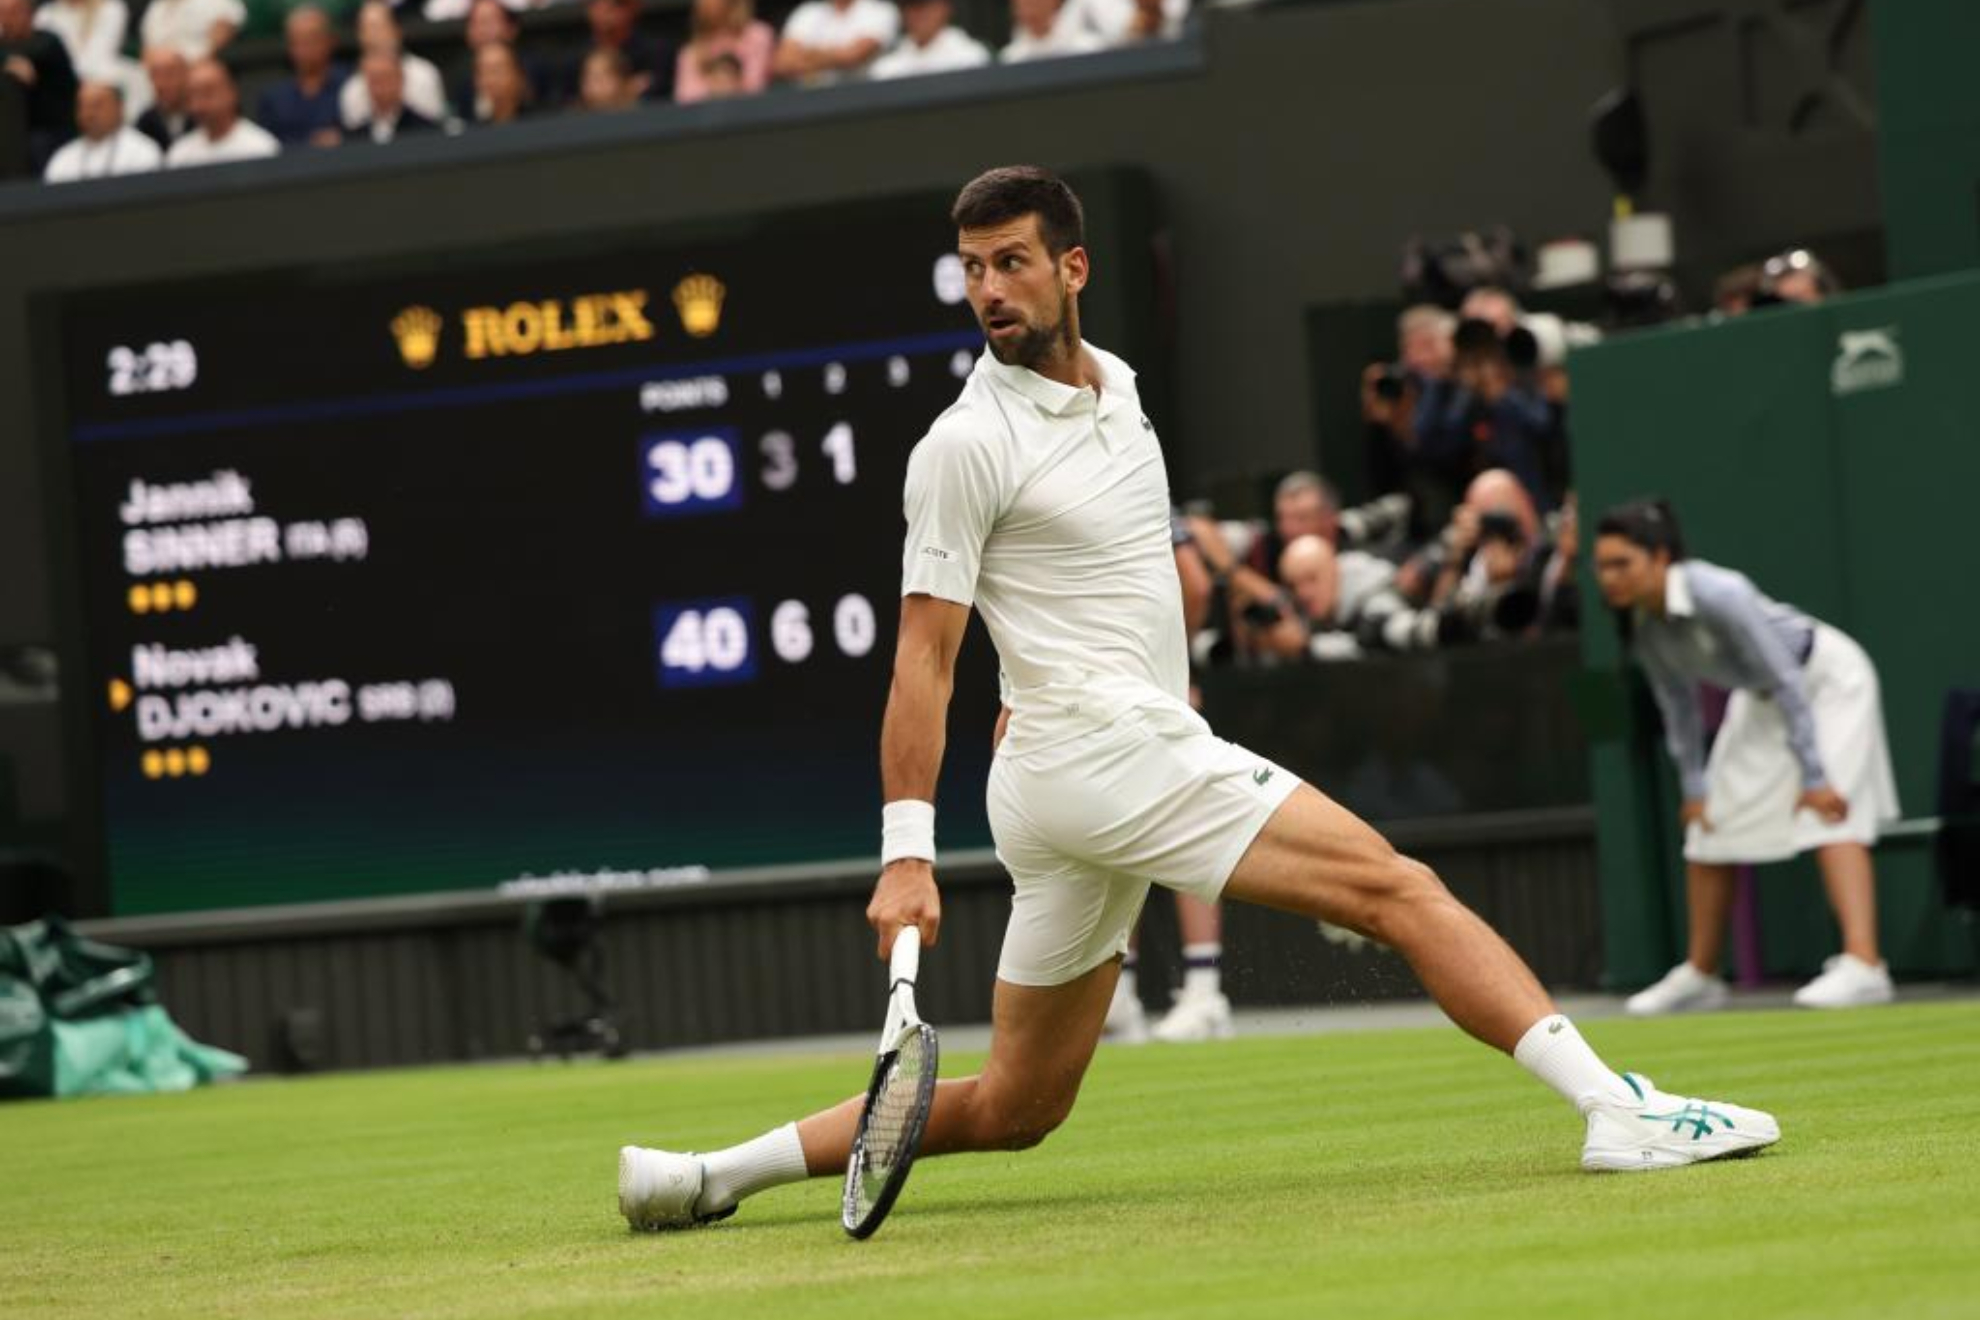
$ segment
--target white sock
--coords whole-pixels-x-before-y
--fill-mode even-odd
[[[1131,952],[1123,962],[1119,975],[1117,995],[1130,999],[1138,999],[1137,959]]]
[[[805,1179],[809,1173],[795,1123],[788,1123],[747,1142],[702,1156],[705,1180],[695,1209],[702,1214],[719,1212],[760,1191]]]
[[[1216,942],[1185,944],[1183,950],[1186,969],[1182,992],[1184,997],[1207,996],[1221,994],[1221,944]]]
[[[1636,1100],[1636,1094],[1624,1080],[1603,1063],[1568,1019],[1555,1013],[1536,1022],[1520,1039],[1514,1051],[1514,1060],[1584,1113],[1598,1100],[1613,1099],[1627,1103]]]

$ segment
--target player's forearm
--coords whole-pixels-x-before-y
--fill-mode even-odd
[[[908,800],[933,801],[945,744],[947,708],[952,690],[952,676],[930,661],[904,656],[897,664],[883,725],[881,754],[884,801]]]

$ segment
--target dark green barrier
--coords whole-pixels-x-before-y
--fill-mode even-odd
[[[1843,628],[1861,641],[1879,667],[1900,795],[1910,817],[1933,810],[1938,713],[1947,688],[1980,684],[1980,620],[1972,574],[1971,506],[1980,485],[1980,395],[1973,372],[1974,325],[1980,324],[1980,275],[1905,284],[1810,309],[1776,309],[1712,327],[1656,331],[1619,340],[1574,356],[1574,457],[1586,527],[1608,503],[1656,492],[1675,501],[1695,554],[1746,571],[1768,592]],[[1682,953],[1681,877],[1673,790],[1653,718],[1625,689],[1616,640],[1591,592],[1583,650],[1611,716],[1591,755],[1600,830],[1607,966],[1615,985],[1639,984],[1658,975]],[[1971,969],[1971,942],[1940,904],[1928,847],[1895,839],[1879,849],[1880,911],[1888,960],[1900,973],[1940,974]],[[1804,975],[1836,944],[1810,861],[1762,871],[1763,965],[1770,974]]]
[[[1215,670],[1203,677],[1205,712],[1218,733],[1285,766],[1364,817],[1377,822],[1582,805],[1589,801],[1587,744],[1570,698],[1578,664],[1575,644],[1569,640],[1457,650],[1438,655],[1374,658],[1353,664],[1312,664],[1265,670]]]

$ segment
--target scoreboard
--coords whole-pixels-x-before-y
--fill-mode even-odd
[[[94,790],[112,911],[129,914],[442,891],[591,876],[667,878],[729,868],[870,856],[878,852],[878,736],[898,615],[902,479],[908,451],[958,392],[983,343],[965,304],[944,198],[923,196],[671,233],[594,235],[577,242],[72,295],[53,312],[63,364],[57,470],[79,614],[69,671],[90,712],[78,752]],[[987,845],[982,792],[996,702],[994,656],[975,627],[959,673],[941,801],[945,849]]]

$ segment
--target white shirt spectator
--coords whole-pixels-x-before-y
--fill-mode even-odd
[[[35,11],[34,22],[35,28],[53,33],[64,43],[78,76],[83,79],[122,82],[125,73],[121,50],[128,27],[129,12],[122,0],[98,0],[93,11],[86,0],[54,0]]]
[[[1065,0],[1065,13],[1073,15],[1082,26],[1111,47],[1131,43],[1137,7],[1135,0]],[[1189,13],[1190,0],[1162,0],[1161,6],[1163,17],[1160,31],[1154,35],[1171,41],[1179,36]]]
[[[474,0],[428,0],[421,11],[424,18],[433,22],[457,21],[466,19]],[[504,7],[514,13],[523,13],[535,8],[548,7],[549,0],[539,4],[528,0],[501,0]],[[409,1],[401,10],[402,15],[411,6]]]
[[[55,152],[44,173],[45,182],[59,183],[156,171],[162,166],[163,152],[149,137],[129,127],[120,127],[115,133],[99,141],[78,137]]]
[[[280,153],[280,144],[274,136],[251,121],[241,117],[224,137],[214,140],[204,130],[196,129],[174,143],[166,154],[166,168],[174,169],[272,157]]]
[[[1086,28],[1078,13],[1069,8],[1062,8],[1049,31],[1042,38],[1021,27],[1014,27],[1012,40],[1002,49],[999,59],[1005,63],[1015,63],[1047,58],[1084,54],[1106,49],[1106,44]]]
[[[898,8],[885,0],[854,0],[843,11],[829,0],[808,0],[792,11],[782,30],[782,37],[807,47],[820,48],[837,48],[865,39],[877,41],[883,48],[894,42],[899,32],[900,22]]]
[[[988,48],[954,25],[944,27],[927,45],[918,45],[910,38],[904,38],[892,49],[874,61],[868,75],[875,80],[939,73],[979,67],[990,64],[992,57]]]
[[[447,102],[442,75],[432,62],[417,55],[406,53],[401,56],[405,106],[417,114],[440,125],[447,117]],[[362,76],[352,76],[345,81],[339,95],[340,119],[345,128],[354,130],[372,120],[372,108],[369,90]]]
[[[150,0],[141,22],[142,43],[145,47],[166,45],[177,48],[189,62],[201,59],[212,53],[211,30],[216,22],[228,22],[237,30],[246,20],[246,9],[241,0]]]
[[[986,66],[994,57],[987,47],[954,25],[945,28],[926,45],[918,45],[910,39],[905,39],[874,62],[869,76],[878,79],[939,73]]]

